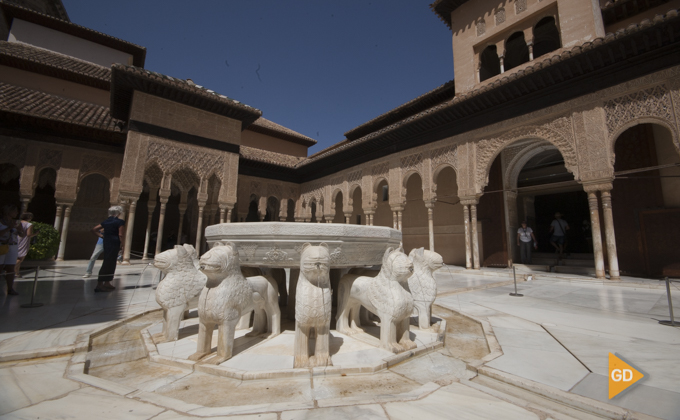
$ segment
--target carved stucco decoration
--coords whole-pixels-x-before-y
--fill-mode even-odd
[[[477,193],[481,193],[482,189],[488,184],[488,174],[492,163],[496,156],[508,145],[523,139],[536,139],[545,140],[557,147],[564,159],[567,170],[574,174],[575,178],[579,179],[577,155],[575,148],[570,117],[561,117],[541,126],[526,126],[513,129],[496,138],[482,140],[476,143],[476,183]]]
[[[457,147],[454,145],[449,145],[435,149],[430,152],[431,165],[433,176],[435,176],[445,166],[449,166],[454,169],[457,174],[458,170],[456,162],[457,156]],[[436,182],[436,178],[432,180]]]
[[[83,158],[80,173],[80,178],[81,180],[88,175],[96,173],[104,176],[110,179],[115,176],[115,167],[120,164],[109,156],[103,156],[87,154]]]
[[[48,149],[41,149],[39,155],[38,168],[50,167],[55,169],[59,169],[61,165],[62,157],[62,151],[58,150]]]
[[[604,107],[606,115],[606,122],[610,137],[611,151],[611,163],[614,164],[614,144],[619,135],[628,128],[636,124],[652,122],[660,122],[671,131],[676,148],[679,148],[676,118],[672,103],[679,101],[680,97],[676,91],[671,92],[664,84],[633,92],[605,102]]]
[[[172,174],[172,178],[173,184],[177,184],[177,185],[184,193],[188,193],[188,192],[193,186],[198,192],[200,185],[201,181],[197,175],[190,169],[183,168],[176,171]]]
[[[152,188],[159,188],[161,184],[163,177],[163,171],[155,164],[148,167],[145,171],[144,178],[151,189]]]
[[[508,148],[502,152],[506,163],[504,170],[504,175],[503,180],[504,184],[504,188],[513,189],[517,187],[518,176],[522,169],[531,158],[546,150],[555,149],[555,146],[545,141],[540,141],[536,142],[533,142],[520,146]]]
[[[180,168],[186,167],[192,170],[201,178],[208,178],[214,174],[224,183],[222,170],[224,163],[224,153],[209,153],[194,149],[178,147],[170,144],[151,141],[149,144],[147,154],[147,167],[153,163],[157,163],[161,169],[166,175],[174,172]]]
[[[24,166],[26,160],[27,150],[27,145],[18,142],[12,141],[7,141],[5,138],[0,144],[0,163],[10,163],[20,168]]]

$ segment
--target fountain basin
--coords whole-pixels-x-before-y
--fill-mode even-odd
[[[381,264],[384,253],[390,247],[399,247],[402,240],[402,232],[388,227],[324,223],[258,222],[251,223],[226,223],[208,226],[205,230],[205,236],[210,248],[219,242],[234,242],[238,248],[241,265],[249,267],[298,268],[303,244],[308,243],[315,245],[326,243],[329,248],[332,268],[367,266]]]

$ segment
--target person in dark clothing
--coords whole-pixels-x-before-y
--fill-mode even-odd
[[[103,235],[104,257],[103,262],[99,273],[98,282],[94,292],[110,292],[115,289],[111,284],[116,268],[116,263],[119,251],[124,246],[125,230],[125,221],[118,218],[123,212],[122,206],[114,206],[108,209],[109,217],[104,221],[91,229],[95,234],[101,230],[105,233]]]

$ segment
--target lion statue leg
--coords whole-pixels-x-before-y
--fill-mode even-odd
[[[397,329],[394,321],[387,315],[379,312],[379,318],[381,319],[380,334],[381,347],[396,354],[401,352],[404,350],[402,346],[397,343]]]
[[[233,350],[234,338],[237,323],[239,318],[231,320],[227,319],[218,326],[218,339],[217,354],[208,360],[206,363],[217,365],[231,358]]]
[[[309,348],[308,350],[310,327],[306,326],[303,326],[296,322],[294,346],[294,353],[295,357],[294,362],[294,368],[304,368],[309,366]]]
[[[315,350],[314,355],[310,359],[310,366],[315,367],[332,366],[329,347],[330,335],[330,319],[325,326],[315,328],[316,333]]]
[[[164,341],[168,342],[172,341],[176,341],[178,338],[178,334],[181,321],[183,318],[183,314],[185,311],[186,305],[182,305],[180,306],[172,307],[164,310],[163,335]]]
[[[396,323],[397,336],[398,342],[405,350],[410,350],[416,348],[417,344],[410,339],[410,335],[409,328],[410,318],[408,317],[403,320]]]
[[[209,323],[199,322],[199,331],[197,341],[197,351],[188,358],[188,359],[193,361],[197,361],[210,354],[211,350],[212,334],[214,329],[215,323]]]
[[[431,325],[431,303],[424,301],[414,301],[414,305],[417,309],[418,313],[419,328],[422,330],[429,329]]]

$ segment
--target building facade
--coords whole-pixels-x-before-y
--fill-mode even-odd
[[[91,250],[89,229],[104,218],[106,208],[114,202],[125,205],[128,230],[124,259],[147,256],[175,243],[187,242],[206,247],[201,233],[207,224],[270,220],[306,223],[351,223],[390,226],[403,231],[405,248],[424,247],[438,251],[447,263],[478,269],[483,266],[507,266],[517,261],[515,238],[520,220],[527,220],[537,233],[542,251],[551,252],[548,228],[555,212],[563,213],[570,226],[568,251],[589,256],[596,277],[617,279],[622,274],[660,276],[679,272],[680,251],[674,245],[680,234],[680,30],[679,1],[514,0],[492,1],[438,0],[430,6],[451,30],[455,79],[346,133],[346,140],[308,157],[306,153],[314,140],[262,118],[262,112],[191,82],[144,70],[145,49],[71,23],[59,2],[49,1],[40,8],[6,0],[0,4],[6,26],[0,46],[0,187],[4,201],[14,200],[60,230],[63,238],[57,258],[86,258]]]

